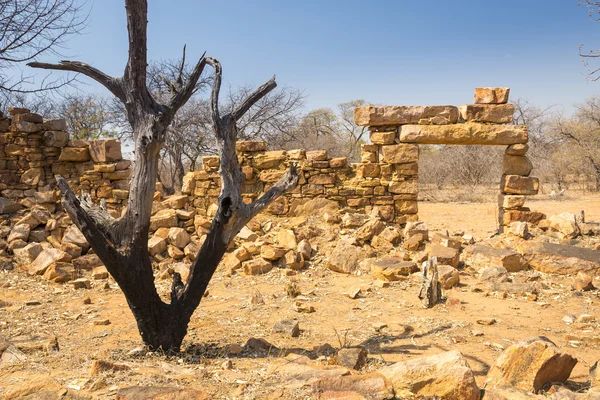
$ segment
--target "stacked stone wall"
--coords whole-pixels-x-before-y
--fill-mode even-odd
[[[355,123],[369,128],[371,144],[362,144],[361,163],[348,164],[347,158],[329,158],[326,151],[284,150],[266,151],[266,143],[258,141],[238,142],[237,150],[244,177],[243,195],[250,201],[265,191],[284,174],[290,163],[298,163],[300,174],[299,185],[295,190],[286,194],[267,210],[273,214],[284,215],[309,198],[324,197],[338,202],[341,210],[370,212],[376,206],[385,220],[401,224],[418,219],[418,173],[419,145],[431,144],[448,145],[501,145],[506,147],[500,180],[499,209],[499,225],[501,229],[515,221],[538,222],[544,215],[524,207],[525,196],[538,194],[538,178],[530,177],[532,165],[526,155],[528,148],[528,132],[525,126],[511,124],[515,107],[508,103],[509,88],[476,88],[473,104],[431,106],[363,106],[355,109]],[[220,191],[219,156],[203,157],[203,169],[186,174],[182,193],[190,195],[190,205],[202,214],[208,212],[211,205],[215,204]]]
[[[128,195],[131,161],[122,159],[120,140],[110,139],[101,139],[89,141],[79,140],[71,140],[64,119],[51,119],[46,121],[39,115],[22,108],[10,108],[8,118],[0,116],[0,194],[3,199],[0,208],[9,207],[16,208],[21,207],[30,208],[36,205],[42,206],[51,212],[55,211],[60,194],[56,187],[55,175],[63,175],[75,192],[87,191],[93,200],[105,199],[108,207],[114,214],[118,214]],[[8,210],[0,210],[3,214]]]

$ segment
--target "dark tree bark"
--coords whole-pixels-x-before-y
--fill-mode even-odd
[[[222,116],[218,107],[222,73],[220,64],[216,59],[202,56],[185,83],[176,84],[168,103],[159,103],[153,98],[146,84],[147,0],[125,0],[129,38],[129,56],[123,77],[113,78],[86,64],[72,61],[63,61],[59,64],[29,63],[31,67],[79,72],[99,82],[124,103],[133,131],[135,158],[127,209],[123,216],[117,219],[109,215],[104,204],[94,205],[86,195],[78,199],[61,176],[57,176],[57,182],[63,194],[63,205],[74,223],[79,228],[122,290],[136,320],[142,339],[150,348],[168,351],[179,351],[191,317],[201,300],[212,277],[229,244],[246,223],[285,191],[296,186],[298,177],[294,164],[276,184],[252,204],[244,204],[241,195],[242,176],[235,149],[237,134],[236,122],[258,101],[277,86],[273,78],[257,89],[237,108]],[[178,109],[189,100],[207,63],[215,70],[210,102],[213,128],[221,155],[220,170],[222,185],[218,209],[204,243],[191,267],[189,279],[183,283],[178,273],[174,275],[170,303],[163,302],[156,291],[151,263],[147,248],[152,203],[158,168],[158,155],[167,133],[167,129]]]

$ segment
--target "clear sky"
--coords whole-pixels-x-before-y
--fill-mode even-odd
[[[220,60],[224,70],[224,83],[234,86],[245,84],[260,85],[275,73],[278,83],[305,90],[308,108],[332,107],[341,102],[361,98],[377,104],[459,104],[472,102],[474,88],[478,86],[510,86],[512,99],[525,98],[540,106],[558,105],[570,110],[573,104],[600,93],[600,82],[589,82],[577,51],[582,42],[589,49],[600,47],[600,24],[588,17],[586,8],[577,5],[579,0],[446,0],[381,0],[377,1],[333,0],[272,1],[268,0],[226,0],[212,1],[186,0],[149,0],[149,38],[148,47],[150,59],[172,59],[180,56],[182,45],[187,44],[188,59],[193,60],[204,52]],[[123,0],[94,0],[86,34],[72,39],[65,53],[73,59],[88,62],[110,74],[121,76],[127,55],[127,39],[124,4]],[[101,90],[92,85],[87,90]],[[42,61],[55,61],[46,56]]]

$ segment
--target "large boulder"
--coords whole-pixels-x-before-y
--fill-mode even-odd
[[[503,267],[510,272],[517,272],[526,268],[527,264],[526,260],[517,252],[506,249],[500,249],[478,244],[467,247],[464,253],[471,258],[470,259],[471,266],[476,269],[480,269],[494,266]]]
[[[330,270],[337,272],[349,274],[353,273],[357,268],[360,261],[365,257],[363,249],[355,245],[355,240],[351,239],[340,239],[334,249],[328,257],[327,266]]]
[[[72,257],[66,253],[58,249],[54,248],[50,248],[40,252],[36,258],[31,264],[28,269],[29,275],[42,275],[51,264],[58,262],[71,262]]]
[[[555,344],[545,337],[540,336],[528,339],[511,346],[502,353],[488,372],[484,386],[490,388],[508,385],[534,393],[538,391],[546,384],[552,382],[565,382],[569,377],[578,360],[566,353],[560,353]]]
[[[581,271],[597,271],[600,267],[600,251],[578,247],[544,242],[530,241],[524,241],[518,245],[518,250],[532,268],[542,272],[564,275],[574,275]]]
[[[312,391],[319,396],[320,399],[359,399],[361,398],[373,400],[389,400],[394,399],[394,393],[391,383],[381,374],[377,372],[374,372],[363,375],[333,376],[322,378],[312,384]]]
[[[409,392],[421,397],[432,396],[445,400],[480,400],[480,390],[476,383],[473,373],[463,355],[457,351],[450,351],[426,357],[416,358],[393,364],[378,371],[390,380],[397,394]]]

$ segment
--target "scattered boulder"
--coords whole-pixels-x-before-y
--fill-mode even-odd
[[[350,400],[355,399],[386,400],[394,399],[394,392],[391,383],[384,376],[377,372],[373,372],[363,375],[333,376],[323,378],[313,383],[312,388],[313,393],[319,396],[318,399],[346,399]]]
[[[443,289],[449,289],[458,285],[460,281],[459,271],[455,268],[451,266],[442,264],[437,266],[438,270],[438,279],[441,284]]]
[[[212,397],[204,391],[198,389],[186,388],[184,389],[172,387],[135,386],[122,388],[117,391],[116,400],[140,400],[144,399],[177,400],[181,399],[192,400],[210,400]]]
[[[277,240],[278,244],[287,250],[295,250],[298,246],[295,234],[292,230],[280,229],[277,236]]]
[[[504,351],[488,372],[484,387],[494,388],[506,385],[511,385],[517,388],[536,393],[546,384],[552,382],[565,382],[569,377],[578,360],[566,353],[560,353],[555,344],[545,337],[540,336],[528,339],[511,346]]]
[[[527,265],[527,261],[517,252],[506,249],[499,249],[480,244],[476,244],[466,248],[464,253],[470,257],[470,262],[472,267],[476,269],[480,269],[492,266],[497,266],[502,267],[509,272],[517,272],[525,269]]]
[[[420,233],[424,235],[425,240],[428,240],[428,233],[429,231],[426,224],[425,223],[421,221],[416,221],[418,222],[407,222],[406,226],[405,226],[403,234],[405,239],[407,239],[414,235],[418,233]]]
[[[333,271],[342,273],[351,274],[357,269],[359,263],[365,256],[364,251],[361,247],[355,246],[355,239],[340,239],[334,249],[329,255],[326,267]]]
[[[429,258],[437,257],[438,263],[443,264],[449,265],[455,268],[459,267],[458,266],[460,254],[458,250],[454,248],[446,247],[439,244],[433,244],[427,253]]]
[[[266,273],[270,271],[273,267],[272,263],[262,258],[250,260],[242,263],[242,267],[245,275],[257,275]]]
[[[42,251],[30,265],[28,271],[30,275],[42,275],[50,265],[56,262],[70,262],[72,258],[68,254],[58,249],[53,248],[49,248]]]
[[[400,280],[409,275],[419,270],[418,266],[413,261],[405,261],[402,259],[395,257],[385,257],[371,262],[370,263],[370,271],[372,275],[379,279],[386,281],[395,281]]]
[[[365,364],[367,359],[368,353],[364,347],[360,346],[359,347],[343,348],[338,351],[336,355],[336,360],[337,364],[353,369],[360,370]]]
[[[279,377],[278,382],[282,383],[287,388],[300,388],[304,386],[310,385],[321,379],[331,377],[341,377],[349,374],[348,368],[335,365],[322,366],[312,362],[307,356],[294,354],[293,353],[281,358],[275,359],[271,365],[267,373],[271,374],[276,373]]]
[[[273,326],[272,331],[274,333],[282,333],[287,336],[294,337],[298,337],[300,333],[299,323],[295,320],[280,320]]]
[[[463,355],[457,351],[450,351],[426,357],[415,358],[382,368],[379,372],[390,380],[397,395],[409,392],[421,397],[435,396],[445,400],[480,400],[480,390],[476,383],[473,373]]]
[[[532,268],[541,272],[565,275],[574,275],[581,271],[597,271],[600,267],[600,251],[585,248],[566,245],[535,241],[530,240],[519,243],[518,250],[527,262]]]

